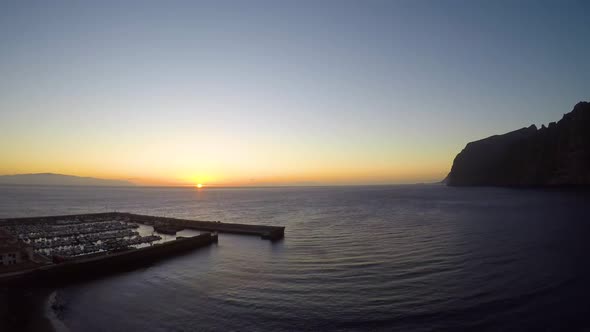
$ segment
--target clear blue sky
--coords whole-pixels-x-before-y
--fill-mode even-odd
[[[579,100],[589,100],[590,67],[590,1],[147,1],[5,2],[0,3],[0,149],[2,174],[45,171],[135,179],[140,183],[205,182],[216,184],[367,183],[390,183],[434,180],[446,174],[454,157],[468,141],[530,125],[556,121]]]

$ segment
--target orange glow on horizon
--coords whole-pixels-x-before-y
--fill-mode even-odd
[[[0,164],[0,174],[43,173],[47,172],[79,176],[86,176],[107,179],[125,180],[140,186],[175,186],[201,188],[232,186],[272,186],[293,185],[297,186],[322,185],[352,185],[432,182],[443,179],[450,169],[452,153],[427,157],[417,154],[395,153],[393,157],[375,159],[368,155],[357,158],[356,155],[341,155],[336,154],[324,159],[293,153],[279,153],[280,157],[269,158],[269,154],[231,155],[227,160],[221,155],[191,154],[181,153],[180,149],[154,149],[150,154],[138,148],[142,154],[106,152],[99,159],[93,154],[88,156],[81,154],[79,159],[71,159],[69,153],[65,152],[58,158],[52,155],[20,154],[10,155],[7,162]]]
[[[279,171],[265,170],[264,175],[262,171],[254,170],[224,169],[215,174],[210,170],[206,170],[198,175],[184,175],[191,174],[190,170],[163,170],[158,174],[152,174],[148,172],[136,174],[125,173],[125,170],[85,169],[74,169],[66,168],[50,169],[49,172],[79,176],[87,176],[106,179],[125,180],[140,186],[190,186],[194,188],[234,186],[258,186],[293,185],[297,186],[318,185],[346,185],[433,182],[442,179],[448,171],[445,165],[423,164],[419,166],[402,165],[398,166],[393,164],[391,168],[380,166],[352,167],[348,166],[330,167],[312,167],[295,171],[290,169]],[[0,169],[0,174],[37,173],[42,173],[46,170],[38,167],[24,170],[8,170],[4,172]],[[173,177],[168,174],[179,174]],[[260,175],[253,177],[252,173]]]

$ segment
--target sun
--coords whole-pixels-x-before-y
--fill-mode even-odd
[[[197,188],[201,188],[204,186],[200,183],[196,185]]]

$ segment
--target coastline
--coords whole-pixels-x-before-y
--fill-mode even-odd
[[[5,331],[45,332],[58,332],[52,322],[47,316],[47,309],[51,310],[49,302],[50,296],[55,290],[49,289],[28,288],[30,289],[16,288],[10,289],[2,288],[0,291],[0,297],[3,304],[0,308],[0,330]]]

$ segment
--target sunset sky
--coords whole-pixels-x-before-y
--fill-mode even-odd
[[[530,125],[557,121],[580,100],[589,100],[590,54],[590,1],[295,1],[216,1],[85,1],[1,2],[0,12],[0,174],[47,172],[129,180],[139,184],[276,185],[384,184],[438,181],[448,173],[453,159],[467,142]]]

